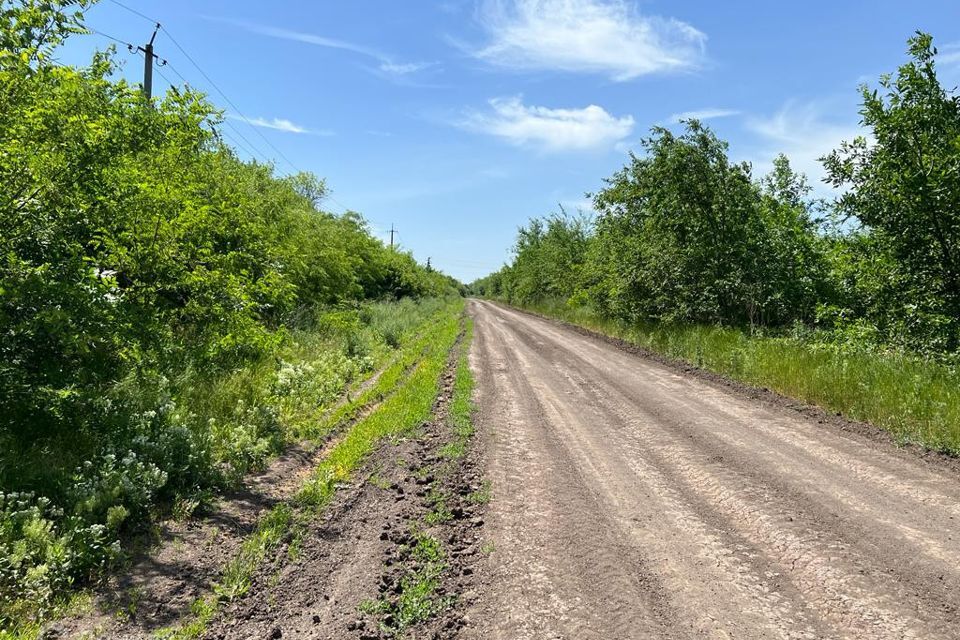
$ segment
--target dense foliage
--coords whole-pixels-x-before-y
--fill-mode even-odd
[[[201,93],[181,87],[148,104],[137,87],[117,79],[113,53],[97,53],[87,68],[57,65],[52,56],[64,38],[83,31],[82,14],[89,0],[0,0],[0,431],[0,626],[18,606],[45,607],[60,587],[87,576],[114,556],[119,533],[144,521],[160,505],[188,504],[261,462],[296,432],[296,419],[325,404],[383,351],[396,346],[400,332],[418,317],[415,309],[393,305],[385,311],[371,301],[455,294],[456,283],[375,239],[357,214],[333,215],[320,209],[326,185],[310,174],[278,177],[271,166],[240,160],[218,135],[221,114]]]
[[[725,144],[698,121],[687,121],[679,134],[658,126],[642,144],[642,149],[592,197],[597,216],[592,222],[562,214],[534,221],[520,230],[512,264],[473,284],[474,292],[526,305],[556,299],[587,308],[600,316],[630,322],[692,323],[800,333],[861,348],[896,348],[946,358],[960,347],[960,100],[940,85],[935,70],[936,51],[929,36],[920,33],[909,41],[910,60],[894,75],[881,77],[878,91],[863,87],[862,123],[871,135],[851,141],[823,159],[830,183],[842,190],[835,204],[812,199],[804,177],[794,172],[785,156],[778,157],[770,174],[756,181],[748,165],[730,162]]]

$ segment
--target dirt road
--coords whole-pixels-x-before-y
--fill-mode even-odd
[[[948,467],[782,407],[677,371],[559,325],[485,302],[473,301],[476,337],[470,359],[478,378],[479,430],[487,448],[486,475],[493,485],[485,536],[495,544],[484,568],[488,585],[470,614],[470,635],[479,638],[960,638],[960,476]]]

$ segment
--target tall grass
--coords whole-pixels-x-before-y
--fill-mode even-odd
[[[428,331],[424,354],[409,376],[392,395],[349,431],[345,437],[315,469],[310,479],[300,491],[297,498],[300,504],[318,508],[324,506],[333,494],[338,483],[343,482],[384,437],[413,430],[430,417],[433,402],[437,395],[440,377],[446,364],[448,353],[459,332],[458,314],[448,313],[437,316],[436,321]],[[451,309],[462,309],[462,302],[457,302]]]
[[[781,394],[840,413],[851,419],[868,422],[891,432],[899,442],[914,444],[953,455],[960,455],[960,373],[952,367],[902,352],[859,349],[799,338],[751,335],[743,330],[711,326],[695,326],[631,323],[602,317],[585,307],[572,307],[555,301],[528,306],[530,310],[621,339],[673,359],[706,369],[747,384],[771,389]]]

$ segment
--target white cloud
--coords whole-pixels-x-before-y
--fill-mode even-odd
[[[617,81],[626,81],[647,74],[695,69],[703,63],[706,35],[688,24],[675,19],[642,15],[625,0],[484,0],[477,17],[490,35],[490,43],[472,53],[477,57],[495,65],[516,69],[541,69],[604,74]]]
[[[305,32],[229,19],[209,18],[221,22],[228,23],[254,33],[280,39],[308,44],[321,47],[348,51],[375,60],[378,64],[377,69],[387,75],[404,76],[431,67],[433,63],[416,62],[412,63],[403,63],[397,62],[390,56],[372,48],[333,38]]]
[[[936,58],[936,62],[941,65],[950,67],[960,65],[960,43],[949,43],[939,48]]]
[[[255,33],[275,38],[299,42],[322,47],[344,50],[381,60],[386,59],[383,55],[373,49],[347,42],[310,33],[302,32],[264,25],[260,25],[242,22],[230,22]]]
[[[404,75],[417,72],[432,66],[432,63],[395,63],[387,61],[382,61],[379,66],[380,70],[387,73],[400,75]]]
[[[581,109],[553,109],[545,107],[524,105],[520,96],[506,98],[497,98],[489,101],[491,112],[473,113],[462,124],[466,128],[502,138],[518,145],[532,145],[551,151],[598,149],[608,147],[630,135],[634,127],[633,116],[615,117],[598,105],[590,105]]]
[[[267,119],[262,117],[250,118],[245,118],[241,116],[228,113],[227,117],[233,120],[244,121],[253,126],[297,134],[305,134],[327,136],[333,135],[333,132],[326,130],[313,130],[294,123],[288,119],[278,118]]]
[[[672,114],[669,119],[670,122],[677,123],[683,120],[695,119],[701,121],[738,115],[741,113],[736,110],[713,108],[706,108],[704,109],[688,111]]]
[[[822,182],[825,172],[819,158],[840,147],[841,141],[850,141],[859,135],[867,134],[855,121],[840,122],[828,120],[825,116],[826,109],[821,104],[788,102],[774,115],[763,117],[752,117],[747,120],[747,129],[758,137],[758,142],[749,154],[756,175],[761,175],[772,169],[772,160],[779,153],[786,153],[794,169],[806,174],[812,184],[823,196],[830,188]],[[843,113],[853,113],[848,109],[844,109]]]

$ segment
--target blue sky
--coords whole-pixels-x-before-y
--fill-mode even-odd
[[[681,114],[699,115],[731,144],[731,156],[752,162],[759,176],[776,153],[783,151],[815,181],[822,175],[815,158],[857,133],[857,85],[891,71],[904,61],[905,40],[918,28],[932,33],[941,52],[941,77],[951,85],[960,83],[960,5],[954,0],[810,0],[804,2],[672,0],[625,2],[602,0],[274,0],[122,0],[125,5],[163,23],[156,50],[170,64],[158,71],[178,84],[180,74],[228,111],[227,137],[276,162],[279,172],[292,171],[273,148],[297,167],[325,177],[333,194],[328,209],[360,211],[382,239],[395,224],[401,245],[466,283],[497,268],[507,259],[517,226],[533,216],[590,206],[583,193],[598,189],[652,125],[670,125]],[[108,0],[102,0],[87,13],[88,26],[125,41],[140,43],[150,37],[151,23]],[[61,55],[66,63],[80,63],[111,42],[98,34],[74,38]],[[172,36],[238,109],[229,106],[168,36]],[[139,78],[143,61],[120,49],[129,77]],[[165,77],[155,77],[155,92],[166,89]]]

